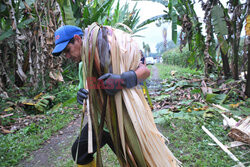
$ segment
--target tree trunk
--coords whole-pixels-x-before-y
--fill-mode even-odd
[[[227,54],[224,54],[220,48],[220,50],[223,63],[223,69],[225,77],[228,78],[231,76],[230,71],[229,63]]]
[[[245,143],[250,144],[250,126],[249,128],[250,120],[250,116],[247,117],[239,121],[236,125],[236,126],[231,129],[228,135],[230,137],[234,139],[235,140],[240,141]]]
[[[247,40],[248,48],[248,67],[247,76],[246,80],[247,78],[246,89],[245,93],[249,98],[250,96],[250,45],[249,47],[250,43],[250,36],[248,36],[248,42]]]
[[[235,76],[233,76],[235,80],[238,80],[239,79],[238,70],[238,50],[237,43],[236,30],[236,26],[235,24],[235,29],[233,43],[233,65],[234,71],[233,75]],[[237,22],[233,23],[236,24],[236,23]]]

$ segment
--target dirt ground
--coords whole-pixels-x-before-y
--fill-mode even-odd
[[[57,166],[57,162],[66,158],[68,158],[72,159],[71,154],[71,147],[73,143],[77,137],[79,133],[81,121],[81,116],[75,119],[75,120],[68,124],[68,126],[62,129],[56,134],[54,135],[48,140],[43,144],[41,148],[31,153],[31,156],[23,160],[18,166],[21,167],[48,167]],[[86,119],[85,118],[84,123],[85,124],[86,123]]]

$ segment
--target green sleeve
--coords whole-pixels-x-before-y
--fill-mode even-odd
[[[78,73],[79,77],[79,86],[78,87],[79,89],[84,88],[83,81],[83,77],[82,66],[82,62],[80,62],[79,65],[79,75]]]

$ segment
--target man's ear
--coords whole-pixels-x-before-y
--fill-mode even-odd
[[[79,35],[75,34],[74,36],[74,40],[79,41],[81,41],[81,37]]]

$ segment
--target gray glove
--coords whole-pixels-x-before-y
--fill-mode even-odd
[[[77,92],[77,102],[82,105],[83,105],[83,99],[87,99],[88,97],[88,91],[85,89],[82,88],[78,90],[80,91]]]
[[[137,77],[135,72],[131,70],[132,71],[125,72],[120,75],[117,74],[107,73],[103,75],[99,78],[98,77],[98,81],[102,81],[103,83],[105,92],[109,95],[114,95],[124,87],[127,88],[131,88],[137,85]]]

